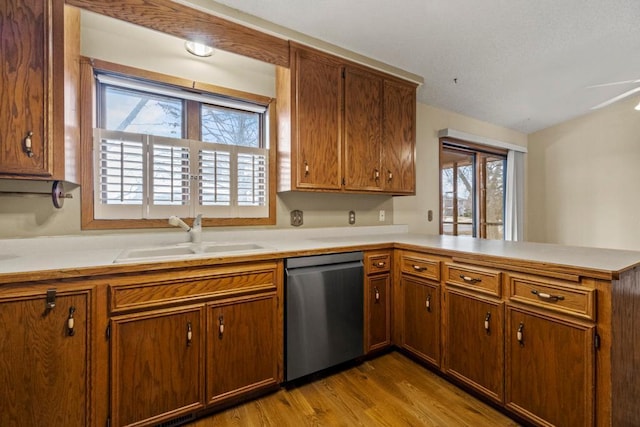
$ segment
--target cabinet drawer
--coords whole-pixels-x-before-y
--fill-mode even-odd
[[[110,309],[112,313],[126,310],[155,308],[159,306],[172,305],[179,303],[203,301],[209,299],[227,297],[233,295],[276,290],[278,279],[276,264],[271,263],[236,266],[222,267],[196,274],[188,271],[168,273],[146,276],[134,275],[120,280],[109,287]]]
[[[447,283],[477,290],[477,291],[500,297],[502,293],[501,279],[502,273],[499,271],[481,268],[480,267],[457,264],[445,264],[445,278]]]
[[[370,253],[365,253],[365,269],[367,275],[374,274],[380,272],[386,272],[390,271],[391,261],[391,256],[390,252],[374,252]]]
[[[508,275],[509,299],[513,301],[528,304],[571,315],[592,320],[595,320],[595,289],[592,289],[568,283],[532,276]]]
[[[440,280],[440,261],[438,260],[430,259],[421,254],[407,253],[403,253],[401,260],[401,272],[438,281]]]

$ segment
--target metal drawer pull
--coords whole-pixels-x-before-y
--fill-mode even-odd
[[[488,333],[490,328],[490,323],[491,313],[489,312],[488,311],[485,317],[484,324],[485,331]]]
[[[378,288],[376,287],[374,287],[375,297],[375,301],[377,304],[380,300],[380,293]]]
[[[219,338],[221,338],[223,337],[224,329],[224,320],[222,315],[220,316],[219,317]]]
[[[192,334],[193,336],[192,330],[192,326],[191,322],[187,322],[187,346],[191,346],[192,342]]]
[[[426,267],[422,267],[418,265],[413,265],[413,269],[419,272],[422,271],[427,270],[427,268]]]
[[[75,332],[75,321],[74,316],[76,309],[73,305],[69,309],[69,316],[67,322],[67,332],[68,336],[74,336]]]
[[[461,274],[459,277],[464,281],[472,284],[479,283],[483,280],[479,278],[474,278],[467,276]]]
[[[516,336],[517,336],[517,339],[521,346],[522,345],[524,344],[524,338],[523,334],[524,324],[522,321],[519,325]]]
[[[24,140],[24,150],[28,157],[33,157],[34,154],[32,148],[32,142],[33,132],[29,131],[26,136]]]
[[[425,302],[425,306],[428,312],[432,311],[431,310],[431,295],[428,295]]]
[[[560,301],[565,299],[565,297],[561,295],[554,295],[540,292],[535,289],[531,291],[531,293],[537,296],[541,299],[552,301]]]
[[[380,261],[382,262],[379,262],[374,264],[376,267],[381,268],[385,266],[386,264],[387,263]]]

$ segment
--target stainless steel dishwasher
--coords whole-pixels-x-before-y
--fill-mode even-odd
[[[350,252],[346,253],[290,258],[285,260],[286,281],[285,342],[285,357],[286,361],[285,380],[290,381],[358,357],[364,354],[363,329],[363,252]]]

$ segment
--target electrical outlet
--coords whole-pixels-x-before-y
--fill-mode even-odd
[[[299,210],[294,210],[290,212],[291,224],[292,226],[296,226],[297,227],[303,225],[303,211]]]
[[[385,210],[380,210],[379,213],[379,220],[380,222],[384,222],[385,220]]]
[[[356,220],[356,216],[355,211],[351,210],[352,211],[349,211],[348,221],[351,225],[355,224]]]

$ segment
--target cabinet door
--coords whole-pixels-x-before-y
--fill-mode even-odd
[[[391,342],[390,337],[390,297],[391,293],[390,286],[391,281],[390,274],[385,274],[377,275],[367,277],[365,289],[365,327],[367,330],[365,348],[366,352],[370,352],[376,350],[389,346]]]
[[[408,276],[402,275],[401,282],[403,303],[402,308],[402,346],[420,358],[436,366],[440,367],[440,285]]]
[[[594,338],[595,328],[591,323],[556,319],[545,314],[513,307],[507,307],[506,370],[506,406],[538,424],[562,426],[592,426],[594,422]]]
[[[444,360],[445,372],[470,386],[499,403],[503,403],[504,377],[504,303],[500,301],[465,293],[452,289],[447,289],[445,299],[447,307],[446,312],[446,335]]]
[[[342,67],[339,63],[317,54],[296,48],[294,57],[295,65],[295,85],[296,89],[294,107],[295,125],[292,131],[297,155],[293,166],[296,170],[296,184],[298,188],[311,189],[341,189],[342,172],[341,153],[342,115],[342,96],[343,90]]]
[[[68,427],[89,425],[90,418],[88,380],[89,334],[88,323],[91,317],[87,310],[90,305],[88,292],[57,294],[54,308],[47,308],[45,294],[26,297],[0,300],[0,382],[2,389],[0,401],[0,425],[4,427],[17,426],[55,426]],[[71,333],[69,322],[70,313],[73,313],[73,328]]]
[[[208,403],[217,403],[247,392],[261,388],[276,385],[278,376],[278,354],[283,349],[277,344],[283,341],[278,337],[277,316],[277,300],[274,294],[252,297],[212,305],[208,307],[207,322],[207,397]]]
[[[50,65],[53,60],[51,51],[54,33],[50,30],[51,21],[61,23],[64,2],[56,0],[3,0],[0,4],[0,33],[1,37],[0,86],[3,90],[0,102],[0,174],[19,175],[37,175],[48,176],[52,175],[50,154],[47,148],[47,139],[52,138],[49,125],[52,106],[52,94],[60,91],[61,87],[52,87],[52,75]]]
[[[382,156],[383,161],[382,174],[384,190],[395,194],[410,193],[415,193],[415,162],[414,158],[415,144],[416,102],[416,91],[415,86],[393,81],[385,80],[384,85],[383,129]]]
[[[382,127],[382,78],[362,70],[346,68],[345,73],[345,132],[344,143],[345,163],[344,167],[345,189],[350,190],[381,190],[381,173],[380,166]]]
[[[134,425],[154,425],[204,407],[203,388],[203,309],[200,305],[190,307],[155,311],[112,318],[111,347],[111,399],[112,421],[116,426]]]

